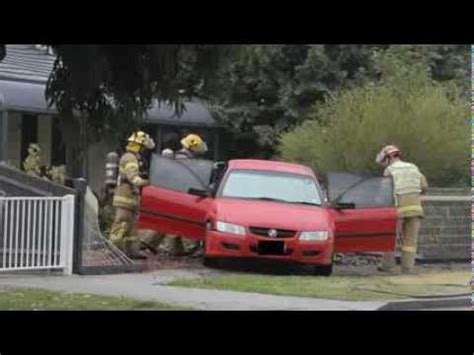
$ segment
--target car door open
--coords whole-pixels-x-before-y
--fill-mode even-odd
[[[393,181],[391,177],[381,177],[364,174],[338,173],[328,173],[328,194],[331,205],[330,212],[334,217],[335,225],[335,252],[347,253],[366,252],[394,252],[396,247],[397,223],[397,213],[394,202]]]
[[[197,159],[184,159],[176,160],[153,154],[150,166],[150,185],[142,189],[142,197],[138,220],[138,229],[149,229],[166,234],[173,234],[201,241],[204,237],[206,225],[206,216],[212,201],[212,193],[209,187],[213,166],[213,161]]]

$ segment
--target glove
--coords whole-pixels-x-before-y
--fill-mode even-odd
[[[137,176],[132,180],[132,184],[136,187],[142,187],[148,185],[149,183],[147,179],[144,179],[139,176]]]
[[[139,184],[140,188],[141,187],[149,185],[149,180],[146,179],[142,179],[140,183]]]

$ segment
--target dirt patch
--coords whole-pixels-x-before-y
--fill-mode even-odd
[[[148,259],[144,260],[136,261],[139,263],[143,264],[145,268],[145,272],[150,271],[158,270],[183,269],[187,269],[200,270],[207,269],[203,266],[202,257],[176,256],[172,256],[165,252],[160,251],[159,253],[155,255],[150,253]]]
[[[164,250],[155,255],[151,254],[147,260],[139,261],[145,265],[145,272],[160,270],[184,270],[195,271],[199,274],[206,270],[225,271],[243,273],[252,273],[276,275],[306,275],[313,274],[313,267],[304,265],[283,263],[269,260],[259,260],[229,259],[221,261],[217,269],[211,269],[203,266],[203,257],[198,257],[182,256],[178,257],[172,256]],[[381,274],[377,269],[379,264],[380,258],[375,256],[345,255],[344,259],[336,260],[335,264],[334,275],[341,276],[367,276]],[[447,271],[462,271],[469,270],[469,262],[460,263],[417,264],[417,273],[433,273]]]

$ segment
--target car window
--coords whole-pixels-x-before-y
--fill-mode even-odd
[[[343,173],[328,173],[328,193],[330,202],[336,199],[342,203],[354,203],[356,208],[381,208],[394,206],[394,200],[393,179],[390,177],[381,177],[365,174]]]
[[[209,185],[213,166],[213,162],[208,160],[196,159],[181,159],[177,160],[164,157],[155,153],[151,159],[149,177],[150,175],[150,184],[153,185],[172,190],[187,193],[190,188],[200,189],[204,189]]]
[[[297,174],[281,173],[260,171],[244,170],[234,170],[229,173],[219,196],[225,197],[249,199],[271,199],[295,203],[305,203],[319,205],[323,202],[315,180],[311,177]]]

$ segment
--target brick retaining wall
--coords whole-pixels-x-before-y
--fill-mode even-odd
[[[426,216],[422,223],[422,227],[420,231],[418,246],[419,254],[424,259],[469,260],[471,256],[471,207],[470,190],[466,189],[443,189],[435,188],[430,190],[424,198],[423,204]]]

